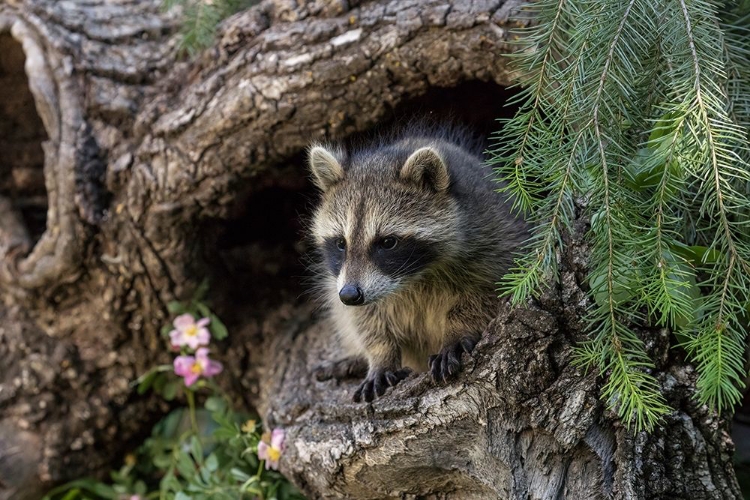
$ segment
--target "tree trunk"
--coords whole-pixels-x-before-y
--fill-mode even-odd
[[[233,332],[221,357],[227,367],[226,386],[245,406],[258,409],[267,424],[286,427],[289,445],[281,468],[310,498],[692,498],[738,498],[727,422],[694,401],[695,376],[678,351],[668,349],[668,331],[644,329],[666,397],[675,410],[653,434],[629,432],[600,402],[596,374],[583,374],[571,365],[573,344],[584,337],[581,317],[586,308],[584,219],[561,260],[564,279],[535,303],[513,310],[505,306],[488,330],[457,383],[435,388],[424,374],[414,375],[373,405],[350,402],[353,383],[318,382],[312,368],[338,356],[329,325],[301,291],[299,259],[306,251],[299,220],[311,193],[300,155],[313,139],[341,139],[386,125],[396,117],[435,110],[456,112],[487,133],[494,125],[510,75],[503,53],[510,51],[510,28],[528,23],[519,0],[430,1],[422,0],[268,0],[223,22],[215,45],[190,62],[178,57],[175,14],[160,11],[159,1],[106,1],[8,0],[0,9],[0,303],[0,499],[38,498],[41,491],[60,481],[102,471],[120,458],[168,408],[161,400],[135,395],[129,383],[153,364],[169,360],[158,331],[168,321],[167,302],[188,297],[203,277],[211,278],[211,300]]]

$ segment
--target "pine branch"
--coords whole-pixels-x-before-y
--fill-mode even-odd
[[[510,295],[513,303],[517,304],[525,301],[549,281],[558,279],[557,260],[557,251],[562,245],[561,231],[569,229],[574,212],[573,194],[576,185],[582,182],[574,166],[578,162],[583,134],[579,134],[571,145],[568,139],[568,134],[575,131],[579,117],[574,109],[580,90],[579,77],[593,28],[581,25],[581,20],[586,18],[580,11],[568,19],[569,24],[581,27],[582,38],[567,42],[567,46],[576,46],[568,51],[576,56],[549,78],[550,82],[565,82],[564,86],[548,89],[548,96],[544,99],[533,98],[533,106],[528,109],[528,118],[522,119],[532,123],[536,116],[547,116],[548,126],[544,120],[537,121],[540,127],[544,127],[545,135],[556,138],[544,145],[538,144],[536,148],[537,152],[530,158],[524,152],[529,135],[534,132],[528,125],[520,133],[512,120],[497,138],[496,149],[489,151],[495,156],[489,163],[498,165],[498,171],[502,176],[503,158],[513,159],[514,168],[518,170],[520,164],[534,176],[542,176],[546,170],[544,164],[557,153],[570,150],[561,176],[558,168],[553,170],[548,184],[542,196],[528,197],[525,206],[528,219],[532,222],[533,234],[527,244],[529,251],[516,260],[516,266],[500,285],[503,295]],[[506,186],[503,190],[517,193],[522,192],[528,193],[534,189],[534,185],[524,186],[522,182],[529,182],[529,175],[516,176],[517,184]],[[520,147],[515,147],[519,134],[523,136]],[[561,13],[557,12],[554,19],[562,18]],[[536,214],[549,214],[552,216],[537,217]],[[543,84],[540,77],[534,85]],[[542,96],[541,90],[535,95]]]
[[[694,83],[694,102],[697,109],[696,123],[692,125],[697,148],[707,157],[708,167],[702,178],[706,181],[698,192],[704,194],[700,209],[712,222],[707,226],[715,231],[710,247],[716,248],[724,257],[715,270],[722,274],[704,284],[716,290],[719,299],[708,302],[704,312],[706,316],[695,338],[701,340],[688,345],[699,366],[699,386],[701,399],[721,410],[735,405],[740,400],[744,366],[744,334],[737,314],[732,310],[739,303],[747,303],[749,299],[742,275],[750,272],[748,249],[742,242],[732,221],[727,201],[733,199],[736,206],[750,206],[747,194],[732,189],[733,181],[724,177],[739,177],[745,182],[750,181],[746,166],[735,150],[746,147],[746,133],[734,125],[726,112],[726,102],[718,82],[726,80],[723,70],[704,62],[709,75],[705,77],[701,63],[709,57],[720,56],[724,50],[721,46],[705,45],[705,49],[714,49],[700,57],[691,17],[700,16],[701,21],[718,22],[710,4],[696,1],[690,10],[686,0],[680,0],[680,7],[691,60]]]
[[[563,245],[562,231],[568,230],[575,196],[587,198],[591,225],[592,254],[589,280],[593,302],[589,317],[592,338],[580,347],[578,364],[598,367],[607,377],[601,396],[635,429],[652,428],[668,410],[643,342],[630,325],[651,324],[670,327],[683,337],[697,367],[699,397],[720,411],[736,403],[742,381],[745,326],[750,315],[750,180],[747,124],[750,120],[750,50],[748,12],[725,12],[723,25],[718,23],[718,5],[706,0],[682,0],[678,2],[569,0],[542,4],[542,22],[516,60],[519,72],[530,77],[518,113],[497,136],[493,162],[500,177],[508,180],[505,190],[524,199],[518,202],[535,226],[528,252],[516,259],[516,268],[505,277],[502,290],[518,304],[557,277],[557,253]]]

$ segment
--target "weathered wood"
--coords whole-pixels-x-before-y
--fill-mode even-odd
[[[659,362],[658,378],[669,403],[676,410],[665,419],[665,425],[650,434],[626,429],[598,398],[599,383],[595,374],[583,374],[572,365],[574,343],[585,339],[581,321],[589,302],[581,285],[585,250],[580,233],[561,261],[563,281],[534,303],[514,310],[504,306],[473,353],[474,358],[456,383],[437,388],[426,374],[413,375],[382,399],[368,405],[351,403],[351,396],[358,383],[317,382],[312,372],[321,361],[337,359],[328,323],[275,325],[266,346],[250,363],[261,371],[252,375],[264,381],[259,402],[268,422],[287,428],[290,450],[282,469],[314,498],[388,498],[567,499],[740,498],[732,467],[732,448],[726,422],[695,402],[695,374],[669,346],[666,330],[642,331]]]
[[[517,0],[266,1],[223,22],[216,44],[191,62],[177,56],[175,13],[163,13],[157,0],[9,1],[0,6],[0,37],[9,34],[23,49],[28,86],[45,133],[42,168],[23,166],[19,154],[0,165],[0,189],[40,191],[43,176],[47,210],[46,229],[40,237],[25,225],[17,197],[0,193],[0,329],[0,498],[38,498],[38,491],[68,478],[104,470],[166,409],[158,400],[135,396],[128,383],[153,364],[168,359],[157,331],[168,318],[165,303],[188,296],[203,276],[213,277],[212,297],[234,332],[222,358],[227,368],[227,388],[247,405],[259,409],[268,423],[288,427],[290,446],[281,466],[310,497],[561,498],[735,498],[738,492],[731,466],[731,444],[723,421],[693,402],[694,375],[666,345],[666,332],[645,332],[659,357],[659,379],[676,411],[656,434],[632,436],[598,402],[598,380],[571,367],[572,346],[583,330],[580,320],[586,302],[582,275],[586,248],[578,241],[564,261],[565,280],[538,303],[515,311],[503,309],[478,348],[475,360],[455,385],[435,389],[425,376],[415,376],[373,406],[349,403],[350,385],[314,381],[312,367],[336,356],[329,326],[299,294],[296,208],[290,198],[310,190],[298,155],[312,139],[338,139],[366,131],[390,117],[395,107],[431,89],[480,80],[507,86],[511,79],[503,52],[509,51],[509,28],[526,22]],[[263,229],[270,217],[275,229]]]

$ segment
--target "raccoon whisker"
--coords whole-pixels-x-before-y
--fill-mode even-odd
[[[412,248],[412,250],[408,257],[405,259],[401,265],[393,274],[395,276],[399,279],[404,276],[399,274],[406,266],[414,264],[410,260],[413,256],[416,250],[416,248]],[[405,276],[409,273],[404,273]]]

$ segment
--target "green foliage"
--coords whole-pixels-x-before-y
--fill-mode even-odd
[[[491,151],[497,175],[507,183],[503,190],[514,194],[516,206],[536,225],[526,253],[501,285],[515,303],[522,302],[558,278],[557,263],[578,204],[585,206],[591,221],[589,240],[592,244],[589,281],[593,302],[589,316],[590,340],[580,347],[578,361],[583,367],[594,367],[607,376],[602,397],[635,430],[650,429],[670,410],[662,396],[648,352],[634,325],[648,323],[672,328],[698,368],[698,398],[722,412],[739,402],[743,385],[745,339],[750,300],[750,186],[748,134],[750,118],[750,2],[726,4],[707,0],[649,1],[540,0],[531,7],[540,23],[519,33],[520,50],[513,55],[523,88],[517,99],[520,111],[504,124]]]
[[[243,499],[280,500],[304,500],[303,496],[279,473],[268,468],[259,450],[261,446],[276,452],[276,463],[268,459],[272,469],[283,454],[284,430],[278,429],[273,432],[279,434],[275,441],[269,433],[260,434],[260,425],[232,407],[232,401],[211,378],[221,371],[220,364],[216,373],[202,370],[197,381],[188,384],[186,377],[178,372],[175,365],[159,365],[132,382],[139,395],[152,390],[168,401],[185,399],[187,406],[174,409],[154,426],[150,437],[133,453],[126,456],[122,468],[110,473],[110,482],[103,482],[88,478],[72,481],[49,492],[43,500],[81,500],[85,499],[134,500],[156,499],[165,500],[230,500]],[[202,301],[209,291],[205,282],[188,303],[170,303],[169,310],[176,315],[190,314],[194,318],[210,318],[209,326],[213,339],[226,338],[227,329]],[[200,349],[191,349],[188,344],[180,343],[170,349],[179,348],[180,358],[189,358],[194,361],[200,357]],[[173,325],[168,325],[163,330],[166,339]],[[199,399],[203,401],[202,409],[196,405]]]
[[[213,43],[216,30],[221,21],[235,13],[247,9],[259,0],[163,0],[163,6],[165,10],[171,9],[176,7],[181,9],[182,17],[180,49],[192,55],[209,46]]]
[[[199,426],[197,434],[191,429],[190,409],[180,408],[173,411],[155,425],[149,438],[134,453],[125,457],[125,463],[119,470],[111,472],[109,484],[90,479],[75,480],[51,491],[42,500],[66,500],[93,499],[128,500],[135,496],[140,499],[155,498],[163,499],[228,500],[259,498],[264,499],[305,499],[281,474],[272,470],[265,470],[255,451],[261,438],[259,431],[245,432],[240,424],[244,418],[232,410],[222,397],[207,398],[203,409],[195,409],[195,419]]]

